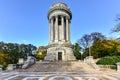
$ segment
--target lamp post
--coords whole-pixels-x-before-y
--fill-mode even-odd
[[[90,45],[89,43],[89,65],[91,62],[91,51],[92,41]]]
[[[79,51],[79,53],[81,54],[80,57],[82,61],[82,57],[83,51]]]
[[[89,46],[89,56],[91,56],[91,46]]]

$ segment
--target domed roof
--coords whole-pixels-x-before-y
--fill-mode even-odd
[[[67,4],[60,2],[53,4],[50,8],[50,9],[58,7],[66,8],[69,9],[67,5]]]
[[[68,6],[67,5],[67,4],[60,2],[58,2],[54,4],[50,7],[50,9],[48,13],[48,20],[50,15],[50,14],[55,11],[58,10],[66,12],[68,15],[69,13],[70,19],[72,18],[72,14]]]

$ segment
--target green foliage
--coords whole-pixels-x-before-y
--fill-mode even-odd
[[[81,48],[78,43],[76,43],[73,45],[73,49],[74,55],[78,61],[79,60],[81,59],[81,53],[80,52]]]
[[[115,70],[116,68],[117,70],[117,66],[110,66],[110,68]]]
[[[77,41],[77,42],[80,46],[82,48],[83,56],[82,54],[83,58],[87,56],[89,56],[89,50],[91,52],[91,56],[95,57],[93,58],[98,58],[99,56],[99,54],[100,50],[98,53],[98,51],[101,46],[99,43],[101,42],[99,41],[103,41],[101,40],[106,39],[104,35],[98,32],[94,32],[90,34],[85,34],[82,38]],[[96,44],[95,45],[95,46],[92,45]],[[89,48],[90,46],[90,50]],[[98,49],[98,47],[99,47],[99,48]]]
[[[77,42],[82,48],[83,49],[85,50],[86,49],[96,40],[100,40],[105,39],[105,36],[98,32],[94,32],[90,34],[88,34],[82,35],[84,36],[77,41]]]
[[[83,58],[87,57],[88,55],[89,57],[89,48],[88,48],[86,49],[85,49],[84,53],[82,55]]]
[[[112,30],[112,32],[114,32],[119,33],[120,31],[120,15],[117,15],[116,18],[116,24]]]
[[[8,43],[0,42],[0,65],[4,66],[3,67],[4,70],[8,64],[16,64],[17,63],[19,58],[27,58],[25,57],[32,54],[32,51],[36,50],[36,47],[30,44],[26,45],[27,44],[20,44],[12,43]]]
[[[46,53],[42,53],[42,54],[37,53],[36,52],[35,57],[37,60],[37,61],[42,60],[44,60],[44,58],[46,55]]]
[[[113,39],[109,40],[104,39],[102,40],[95,40],[90,48],[91,52],[91,55],[95,58],[99,58],[107,56],[120,56],[120,42],[116,39],[115,39],[111,40]],[[88,48],[84,50],[86,51],[83,53],[83,57],[85,57],[89,55],[89,49]]]
[[[108,57],[104,57],[97,61],[97,64],[106,65],[114,65],[118,62],[120,62],[120,56],[106,56]]]

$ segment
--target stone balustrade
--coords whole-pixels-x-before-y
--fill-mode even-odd
[[[16,64],[9,64],[7,68],[8,71],[12,71],[12,70],[16,69]]]
[[[117,67],[117,72],[120,72],[120,62],[116,63]]]
[[[36,59],[34,57],[30,56],[29,57],[28,55],[27,60],[22,67],[24,69],[28,68],[29,67],[35,63],[36,61]]]
[[[2,66],[0,64],[0,75],[2,72]]]
[[[84,60],[84,62],[88,64],[94,68],[94,69],[99,70],[99,68],[96,64],[93,59],[93,56],[87,56]]]

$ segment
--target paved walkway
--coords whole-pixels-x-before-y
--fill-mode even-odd
[[[95,69],[94,69],[89,65],[85,64],[87,63],[79,62],[58,62],[60,63],[56,62],[46,63],[41,63],[37,62],[37,63],[31,66],[30,68],[26,69],[19,70],[8,72],[4,72],[0,73],[0,80],[120,80],[120,73],[119,73],[115,71],[99,71]],[[54,72],[51,72],[52,71]]]
[[[114,72],[115,73],[107,72],[93,73],[77,73],[73,72],[75,73],[69,72],[64,73],[54,72],[6,72],[8,73],[4,73],[0,74],[0,80],[120,80],[120,73]]]

